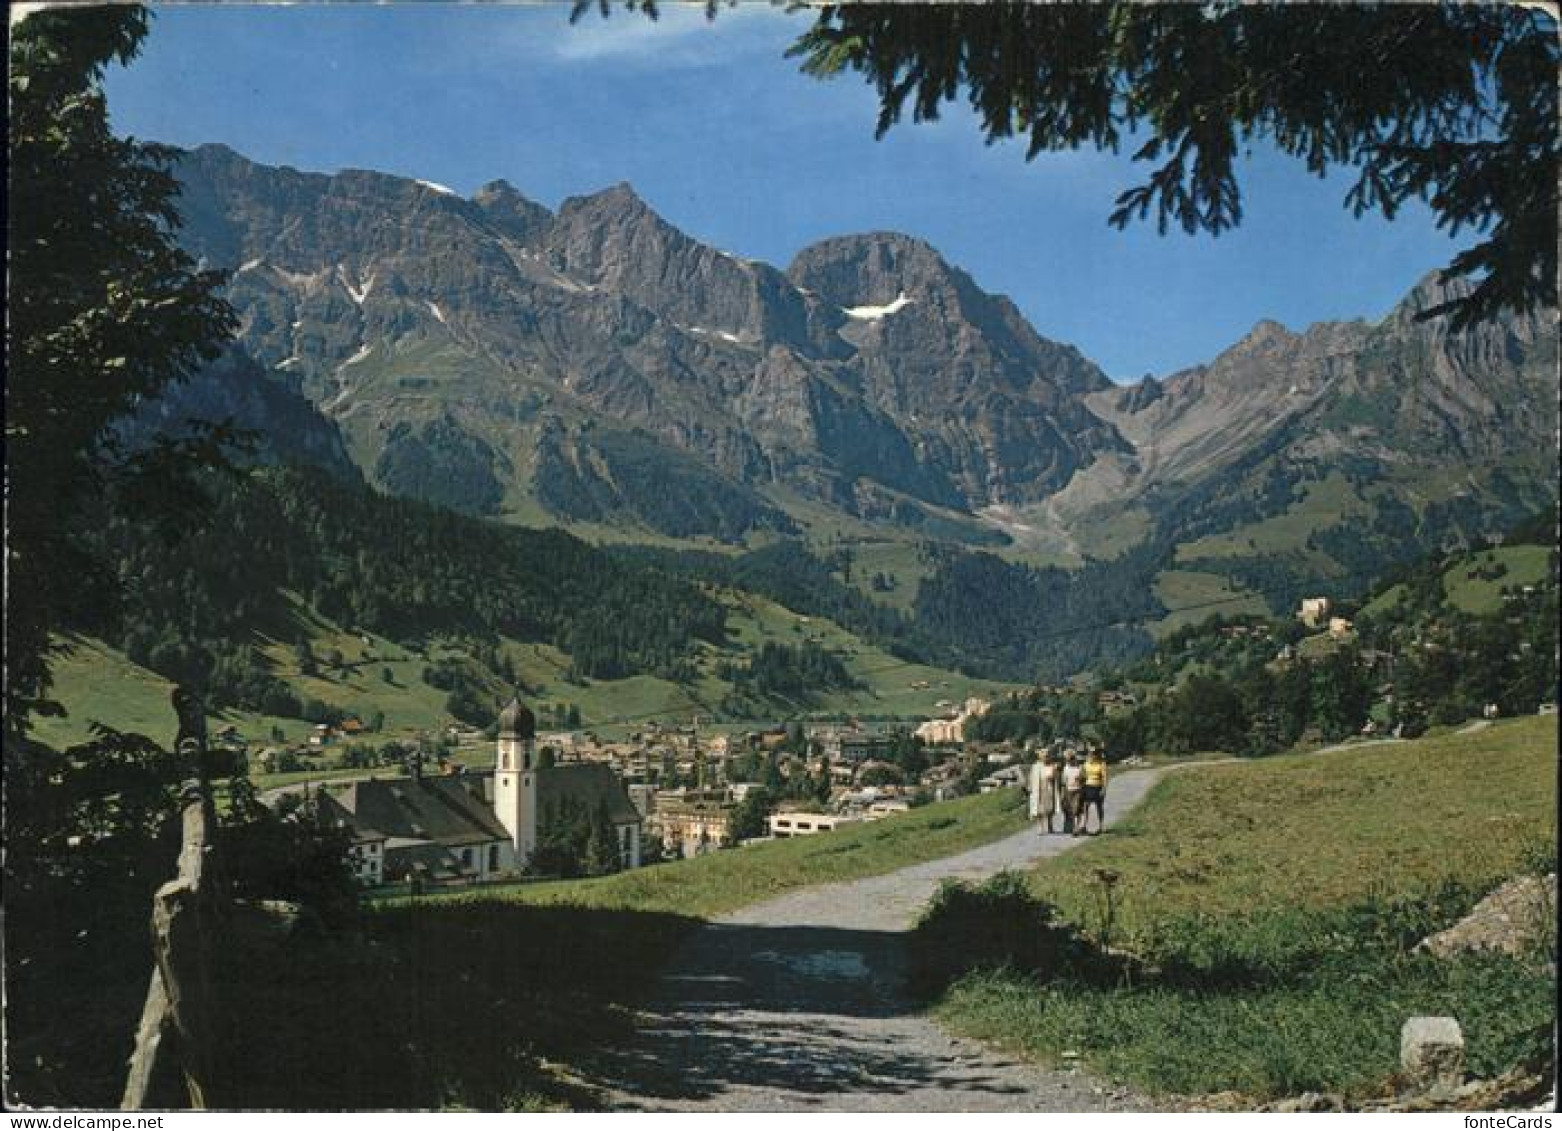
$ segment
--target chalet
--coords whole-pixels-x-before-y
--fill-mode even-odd
[[[542,769],[536,765],[534,715],[515,699],[500,714],[495,765],[493,771],[425,777],[416,761],[411,777],[350,782],[336,794],[321,797],[324,817],[346,830],[351,840],[350,858],[355,872],[364,884],[409,881],[435,886],[461,885],[513,877],[523,872],[537,848],[538,829],[568,810],[591,813],[605,810],[617,836],[622,866],[636,868],[640,864],[642,819],[611,767],[602,763],[579,763]]]

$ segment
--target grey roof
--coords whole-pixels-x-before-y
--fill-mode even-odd
[[[587,762],[564,765],[538,770],[538,814],[540,820],[547,820],[549,811],[567,802],[584,807],[587,812],[593,812],[602,801],[606,803],[611,821],[616,825],[641,824],[641,815],[629,798],[619,777],[608,764]]]
[[[317,797],[322,816],[328,823],[336,827],[346,829],[354,844],[391,840],[388,836],[357,816],[327,791],[321,790]]]
[[[351,815],[356,826],[376,830],[393,841],[423,841],[456,846],[512,839],[484,798],[480,779],[464,776],[360,781],[351,783],[333,800]]]
[[[432,872],[460,867],[454,857],[442,858],[438,851],[422,852],[422,847],[444,850],[513,839],[484,797],[489,772],[436,777],[363,780],[349,783],[338,794],[325,796],[331,818],[348,825],[356,841],[385,839],[387,851],[401,855],[418,848],[417,860]],[[604,802],[614,825],[640,824],[642,819],[612,767],[601,763],[577,763],[537,771],[538,819],[543,822],[564,803],[592,812]]]
[[[476,880],[478,873],[475,868],[464,867],[456,856],[443,845],[423,843],[397,848],[388,848],[385,867],[388,878],[418,877],[440,883]]]

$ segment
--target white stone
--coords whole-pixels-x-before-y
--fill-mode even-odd
[[[1463,1082],[1465,1055],[1464,1039],[1457,1018],[1418,1016],[1409,1018],[1403,1025],[1401,1035],[1401,1070],[1407,1078],[1418,1085],[1454,1088]]]

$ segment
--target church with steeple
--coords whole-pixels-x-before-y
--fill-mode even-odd
[[[517,879],[545,863],[537,853],[554,821],[606,818],[617,842],[619,867],[639,867],[641,860],[642,819],[610,765],[586,762],[543,768],[537,762],[535,715],[516,696],[499,712],[493,770],[424,775],[418,762],[408,778],[358,780],[320,798],[323,815],[347,832],[351,840],[350,865],[365,886],[405,882],[420,886],[452,886]]]
[[[536,721],[534,713],[515,697],[501,712],[498,719],[496,760],[492,789],[494,814],[510,835],[512,859],[521,862],[530,861],[537,849],[537,768],[535,764]]]

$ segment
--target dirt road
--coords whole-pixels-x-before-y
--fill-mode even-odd
[[[681,1111],[1004,1111],[1147,1110],[1148,1103],[1124,1090],[1070,1070],[1048,1070],[1026,1065],[949,1036],[919,1012],[903,991],[907,930],[941,879],[980,879],[1007,868],[1021,868],[1085,842],[1028,830],[962,854],[873,878],[803,890],[724,917],[697,931],[674,959],[632,1047],[605,1054],[596,1074],[613,1109]],[[1107,792],[1108,825],[1142,799],[1158,774],[1152,770],[1117,775]]]

